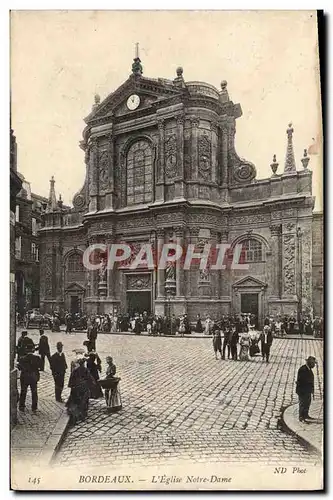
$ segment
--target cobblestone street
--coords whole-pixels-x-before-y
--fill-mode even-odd
[[[99,334],[97,341],[97,350],[105,367],[105,355],[112,355],[117,366],[117,373],[121,378],[120,388],[122,397],[123,410],[116,414],[106,414],[104,400],[91,401],[87,420],[70,429],[56,457],[55,464],[61,466],[90,465],[110,465],[172,463],[181,459],[193,462],[260,462],[269,464],[281,461],[299,465],[320,463],[318,456],[299,442],[297,438],[281,430],[280,421],[283,409],[298,399],[295,393],[295,381],[298,368],[309,354],[316,356],[319,362],[319,379],[315,370],[316,398],[320,399],[323,390],[322,371],[322,342],[310,339],[275,339],[272,347],[270,364],[263,363],[260,355],[250,362],[240,362],[215,360],[211,338],[172,338]],[[58,340],[62,339],[68,362],[74,357],[73,348],[82,346],[86,334],[77,333],[69,335],[47,332],[53,353]],[[53,397],[53,384],[40,391],[40,397]],[[29,336],[37,342],[38,331],[29,331]]]

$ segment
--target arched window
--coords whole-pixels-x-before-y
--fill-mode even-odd
[[[129,150],[127,156],[127,204],[130,205],[149,202],[153,200],[153,164],[152,149],[147,141],[143,140],[139,140],[132,145]]]
[[[242,242],[242,253],[244,257],[244,262],[248,263],[253,262],[260,262],[264,260],[264,256],[263,251],[262,244],[259,240],[255,239],[249,239]]]
[[[80,272],[84,271],[84,268],[82,260],[82,255],[78,253],[73,253],[75,254],[71,254],[68,258],[68,262],[67,269],[70,272]]]

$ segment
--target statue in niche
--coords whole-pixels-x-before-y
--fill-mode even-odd
[[[104,258],[102,258],[100,262],[102,264],[100,268],[99,269],[99,275],[100,281],[105,281],[106,279],[106,278],[107,260]]]
[[[174,281],[175,279],[175,267],[173,262],[168,262],[167,265],[165,272],[167,282],[168,281]]]
[[[200,269],[199,273],[199,281],[202,282],[208,282],[209,280],[209,271],[206,267],[205,269]]]

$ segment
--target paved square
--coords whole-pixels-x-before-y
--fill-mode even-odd
[[[117,373],[121,378],[120,387],[124,409],[116,414],[107,414],[104,400],[91,400],[88,417],[85,422],[70,429],[55,460],[58,466],[91,465],[170,464],[183,460],[194,462],[245,462],[254,461],[269,464],[281,461],[296,465],[320,463],[318,456],[293,437],[281,430],[280,419],[284,408],[297,400],[295,392],[295,382],[298,368],[309,354],[316,356],[319,362],[319,379],[315,372],[316,391],[318,399],[323,390],[322,369],[322,342],[317,340],[275,339],[272,347],[270,364],[263,363],[259,355],[253,361],[241,362],[215,360],[211,338],[173,338],[104,334],[99,334],[97,341],[97,350],[102,359],[104,372],[106,355],[112,355],[117,366]],[[86,335],[78,333],[69,335],[48,332],[52,353],[58,340],[62,339],[68,362],[74,357],[73,348],[82,346]],[[29,331],[29,336],[37,341],[38,333]],[[53,394],[53,385],[43,389]]]

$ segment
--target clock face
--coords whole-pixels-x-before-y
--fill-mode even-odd
[[[134,94],[130,96],[127,101],[127,106],[129,110],[133,110],[137,109],[140,104],[140,98],[138,95]]]

